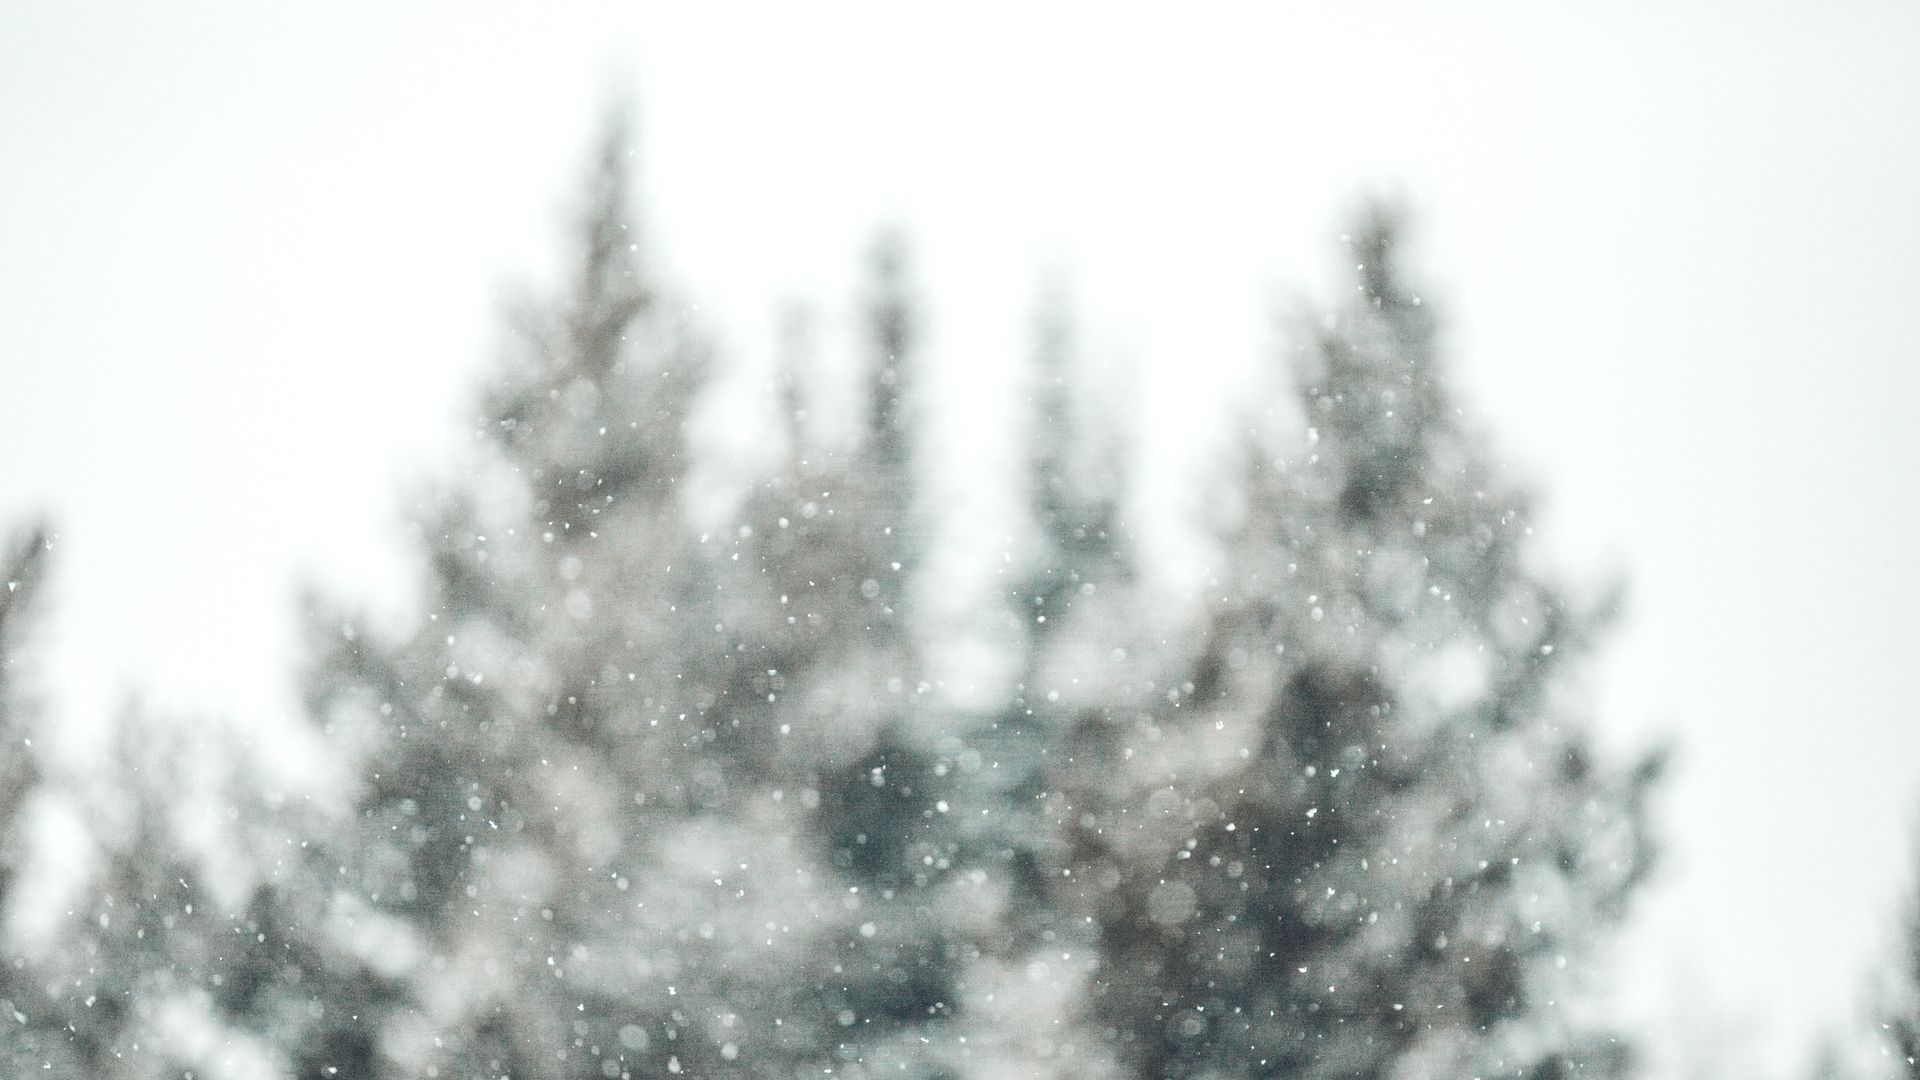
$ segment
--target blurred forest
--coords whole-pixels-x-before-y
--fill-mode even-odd
[[[1033,336],[1024,519],[1004,528],[1027,539],[994,604],[1009,684],[991,708],[946,692],[933,673],[951,630],[930,614],[922,565],[937,539],[916,435],[935,403],[917,391],[923,305],[903,237],[876,241],[860,306],[866,329],[854,432],[816,422],[826,388],[796,361],[767,396],[768,475],[740,479],[723,529],[690,508],[690,478],[709,466],[693,425],[721,360],[638,244],[625,139],[615,124],[596,154],[571,237],[572,275],[549,301],[515,310],[475,411],[469,471],[433,493],[415,524],[425,617],[404,636],[371,625],[354,596],[312,596],[304,687],[310,721],[352,781],[346,806],[287,800],[261,783],[244,749],[129,710],[96,773],[68,776],[41,754],[30,636],[47,535],[23,532],[0,571],[0,900],[9,912],[0,981],[0,1075],[75,1078],[724,1077],[1393,1078],[1634,1076],[1636,1048],[1601,1009],[1596,957],[1653,861],[1646,804],[1663,759],[1613,760],[1595,747],[1575,674],[1605,636],[1614,598],[1576,596],[1536,571],[1528,503],[1450,398],[1432,310],[1400,268],[1405,222],[1390,205],[1363,208],[1345,237],[1353,289],[1331,310],[1297,313],[1272,364],[1273,401],[1253,401],[1215,526],[1220,555],[1199,612],[1171,612],[1139,583],[1123,426],[1088,394],[1069,311],[1040,304]],[[1920,933],[1911,960],[1888,973],[1886,1061],[1920,1077]],[[43,805],[75,806],[92,872],[70,897],[46,900]]]

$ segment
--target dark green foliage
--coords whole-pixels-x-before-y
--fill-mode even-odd
[[[42,530],[31,530],[11,539],[0,555],[0,917],[10,913],[17,896],[17,876],[28,854],[27,810],[42,781],[39,751],[34,748],[35,715],[23,686],[19,658],[27,631],[32,602],[43,575],[47,536]],[[0,930],[0,1064],[9,1074],[24,1075],[47,1064],[64,1071],[59,1075],[75,1075],[77,1051],[58,1004],[57,991],[13,939]]]
[[[572,288],[558,303],[522,314],[515,349],[490,386],[480,431],[489,453],[468,485],[440,494],[419,532],[434,574],[422,624],[409,641],[382,643],[349,618],[317,619],[312,696],[319,717],[368,741],[346,886],[412,950],[396,970],[404,992],[366,1022],[378,1033],[379,1074],[582,1076],[673,1068],[724,1071],[742,1042],[763,1053],[784,1039],[768,1017],[752,1016],[734,1039],[733,985],[751,978],[748,938],[766,930],[721,917],[754,901],[729,883],[744,852],[727,848],[763,793],[743,745],[762,733],[736,724],[734,709],[751,694],[748,644],[719,619],[713,596],[721,565],[681,511],[688,464],[683,432],[706,369],[705,349],[656,293],[627,220],[627,153],[617,135],[603,145],[580,225],[581,246]],[[768,863],[791,855],[780,832],[754,831]]]
[[[1133,1073],[1145,1077],[1256,1073],[1292,1076],[1535,1075],[1602,1063],[1548,1003],[1568,996],[1585,941],[1616,916],[1647,863],[1643,800],[1658,760],[1621,772],[1599,766],[1562,674],[1589,648],[1602,617],[1577,607],[1525,563],[1526,500],[1501,480],[1448,401],[1436,365],[1431,313],[1398,276],[1398,221],[1375,210],[1352,237],[1357,290],[1295,364],[1296,394],[1308,426],[1303,447],[1289,452],[1257,439],[1247,450],[1247,511],[1225,554],[1219,597],[1189,673],[1128,733],[1131,791],[1080,836],[1082,870],[1113,882],[1100,904],[1105,958],[1095,1012],[1123,1044]]]
[[[922,903],[880,883],[896,870],[853,860],[851,851],[884,852],[901,817],[884,812],[857,838],[866,778],[847,771],[907,723],[917,685],[902,606],[919,536],[911,520],[906,380],[911,322],[897,248],[881,249],[872,312],[875,358],[869,433],[849,460],[812,452],[796,431],[786,468],[754,488],[719,535],[690,516],[686,428],[705,391],[706,350],[649,276],[626,218],[627,156],[617,135],[605,142],[582,222],[580,268],[561,300],[522,315],[517,346],[491,384],[473,480],[436,496],[420,533],[433,574],[423,623],[408,641],[382,642],[349,617],[317,617],[311,695],[316,716],[365,742],[347,886],[415,950],[398,975],[402,993],[372,1016],[382,1075],[505,1073],[529,1077],[792,1074],[903,1053],[892,1044],[944,997],[944,958]]]
[[[0,1056],[8,1074],[145,1080],[214,1066],[319,1077],[319,1068],[300,1069],[310,1048],[335,1061],[340,1040],[365,1039],[364,1027],[314,1009],[342,995],[323,984],[337,958],[294,954],[303,921],[294,913],[321,900],[325,891],[292,874],[268,885],[268,856],[286,841],[261,806],[253,779],[243,782],[233,746],[133,713],[121,719],[108,753],[84,785],[74,778],[41,776],[36,726],[17,692],[0,689],[0,718],[16,751],[4,757],[14,774],[6,789],[5,850],[0,853],[0,907],[11,907],[16,870],[31,863],[24,811],[31,799],[60,803],[85,826],[92,849],[53,852],[58,859],[90,861],[92,872],[56,923],[32,941],[6,940],[0,986],[9,1026]],[[21,616],[39,578],[48,541],[39,533],[28,536],[0,573],[0,653],[11,676]],[[213,889],[205,845],[189,842],[182,823],[192,794],[235,801],[227,882]]]
[[[16,665],[30,605],[40,581],[47,538],[42,530],[32,530],[12,540],[0,556],[0,746],[5,750],[0,755],[0,899],[9,895],[13,875],[21,857],[20,819],[23,808],[39,779],[38,755],[30,748],[34,732],[31,709],[17,683]]]
[[[900,238],[877,244],[864,297],[858,437],[841,447],[803,420],[799,371],[780,394],[783,456],[714,522],[696,513],[697,431],[714,366],[702,337],[652,271],[629,215],[629,152],[617,126],[598,149],[561,294],[523,308],[480,398],[470,470],[422,497],[412,525],[425,582],[413,625],[395,636],[325,599],[310,603],[307,708],[353,776],[344,814],[297,810],[264,795],[230,747],[168,740],[130,719],[105,774],[121,809],[93,821],[100,866],[59,948],[6,954],[0,993],[15,1019],[0,1065],[56,1076],[162,1077],[210,1066],[311,1079],[865,1076],[1082,1078],[1612,1076],[1629,1070],[1627,1051],[1549,1004],[1577,999],[1587,946],[1618,916],[1648,862],[1643,802],[1660,762],[1617,768],[1593,747],[1574,681],[1610,605],[1581,603],[1530,565],[1528,504],[1462,423],[1439,370],[1436,322],[1398,269],[1399,221],[1376,209],[1354,231],[1355,293],[1305,332],[1290,366],[1302,437],[1253,432],[1237,462],[1243,504],[1199,613],[1164,610],[1126,536],[1127,458],[1085,392],[1065,316],[1050,308],[1037,334],[1026,521],[1006,530],[1032,542],[1005,578],[1007,695],[982,708],[930,682],[941,634],[923,615],[930,536],[918,446],[922,316]],[[0,736],[23,749],[30,726],[7,664],[44,541],[32,536],[8,562],[0,610]],[[0,756],[0,900],[21,860],[21,807],[40,779],[33,753]],[[229,875],[182,841],[183,792],[202,786],[228,810]]]
[[[1892,1056],[1894,1074],[1910,1080],[1920,1076],[1920,892],[1907,898],[1900,951],[1888,973],[1887,990],[1883,992],[1879,1006],[1878,1026],[1883,1043]]]

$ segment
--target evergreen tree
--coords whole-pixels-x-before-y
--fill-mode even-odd
[[[17,871],[29,863],[29,838],[22,829],[30,799],[57,798],[78,816],[85,838],[66,838],[58,857],[87,861],[86,878],[60,918],[30,942],[7,939],[0,988],[8,1029],[0,1048],[7,1075],[98,1080],[155,1080],[169,1076],[286,1076],[291,1065],[281,1047],[298,1047],[310,1023],[303,1001],[277,1030],[263,1028],[257,979],[286,919],[261,916],[260,905],[278,895],[262,887],[249,855],[268,850],[278,819],[252,803],[256,787],[243,776],[231,745],[130,713],[120,721],[98,774],[43,777],[32,709],[17,688],[17,648],[49,543],[42,532],[32,532],[11,552],[0,574],[0,724],[13,751],[0,756],[0,837],[0,908],[12,915]],[[209,888],[209,849],[181,827],[189,795],[207,799],[203,809],[231,808],[226,888]],[[287,896],[316,896],[305,887]]]
[[[263,1031],[260,958],[285,936],[280,922],[257,917],[264,894],[255,857],[270,850],[280,821],[255,802],[257,791],[232,741],[202,726],[162,721],[132,710],[120,718],[87,804],[87,824],[98,864],[52,946],[39,959],[49,986],[56,987],[80,1067],[73,1075],[120,1080],[151,1080],[182,1075],[283,1077],[295,1075],[289,1055],[299,1044],[302,1022],[288,1030]],[[188,820],[196,813],[212,816],[216,835]]]
[[[1851,1031],[1825,1033],[1803,1074],[1816,1080],[1865,1080],[1870,1077],[1885,1077],[1909,1080],[1920,1077],[1920,887],[1915,887],[1906,895],[1899,925],[1893,928],[1895,941],[1891,943],[1891,961],[1872,973],[1872,1005],[1865,1018],[1875,1037],[1864,1041],[1853,1040]]]
[[[1120,509],[1125,473],[1119,448],[1076,379],[1075,342],[1065,305],[1055,297],[1041,307],[1031,365],[1025,485],[1034,546],[1016,572],[1009,597],[1019,661],[1008,704],[970,739],[962,760],[974,763],[980,859],[1002,890],[993,931],[971,955],[961,983],[970,1076],[1105,1077],[1116,1069],[1104,1041],[1075,1021],[1098,961],[1098,927],[1063,840],[1080,811],[1065,792],[1083,730],[1100,728],[1129,693],[1124,643],[1139,619],[1133,558],[1121,535]]]
[[[1032,690],[1048,645],[1103,584],[1132,585],[1132,558],[1120,535],[1120,507],[1125,479],[1123,455],[1111,431],[1103,431],[1086,397],[1073,391],[1084,384],[1076,367],[1074,330],[1064,302],[1054,297],[1043,304],[1036,323],[1029,430],[1029,510],[1041,543],[1013,597],[1015,608],[1027,614],[1029,643],[1021,687]]]
[[[811,974],[838,1030],[833,1053],[842,1071],[926,1076],[952,1058],[953,978],[961,946],[955,934],[958,849],[949,822],[953,749],[951,734],[926,696],[912,612],[917,572],[926,542],[914,433],[920,403],[913,389],[920,323],[903,240],[884,233],[872,248],[862,315],[865,348],[860,439],[844,461],[819,453],[804,431],[795,433],[801,453],[782,484],[805,495],[793,526],[771,531],[756,556],[780,587],[781,601],[822,645],[812,669],[797,668],[781,730],[802,726],[830,733],[830,742],[796,742],[797,760],[818,792],[819,808],[805,823],[834,869],[848,919],[835,929],[823,971]]]
[[[1903,930],[1903,947],[1891,972],[1887,989],[1882,994],[1880,1032],[1894,1062],[1893,1074],[1906,1080],[1920,1077],[1920,894],[1908,897]]]
[[[804,573],[806,551],[870,559],[879,542],[835,508],[845,490],[811,492],[797,477],[776,494],[793,499],[785,523],[717,537],[698,531],[686,512],[687,426],[705,379],[707,352],[639,260],[627,219],[627,152],[617,134],[604,143],[582,221],[583,249],[571,291],[550,311],[524,315],[519,342],[489,396],[479,441],[488,453],[470,485],[440,493],[420,531],[432,573],[424,623],[407,641],[383,643],[352,618],[319,617],[311,694],[316,717],[365,740],[357,834],[346,866],[366,924],[390,926],[409,954],[395,964],[401,998],[372,1019],[385,1075],[589,1076],[790,1074],[833,1063],[853,979],[817,961],[862,938],[853,908],[805,826],[820,800],[819,752],[838,745],[788,695],[846,677],[850,662],[840,643],[862,632],[839,607],[816,611],[809,589],[857,599],[869,627],[894,625],[893,576],[864,562],[856,575],[831,562],[803,584],[753,573],[758,544],[800,544],[778,567]]]
[[[1658,759],[1619,772],[1598,760],[1566,679],[1605,621],[1529,568],[1527,499],[1498,473],[1451,403],[1438,367],[1433,313],[1400,277],[1398,220],[1375,209],[1350,237],[1357,288],[1297,359],[1294,388],[1307,423],[1305,448],[1286,454],[1257,436],[1246,449],[1245,513],[1227,544],[1202,647],[1154,707],[1082,752],[1105,763],[1091,783],[1127,781],[1123,797],[1081,792],[1100,811],[1080,821],[1076,875],[1099,885],[1103,962],[1092,1012],[1139,1077],[1267,1074],[1297,1077],[1556,1076],[1620,1068],[1617,1044],[1582,1029],[1571,1004],[1584,948],[1614,918],[1647,864],[1643,799]]]
[[[19,874],[30,856],[31,838],[27,830],[32,799],[42,788],[41,752],[36,746],[36,712],[23,682],[21,658],[33,599],[41,583],[48,538],[42,530],[31,530],[12,540],[0,555],[0,747],[0,876],[0,982],[0,1064],[8,1075],[28,1075],[38,1072],[64,1077],[81,1076],[80,1052],[68,1027],[57,989],[9,931],[18,895]]]
[[[25,632],[28,609],[39,584],[47,539],[44,533],[36,529],[12,540],[0,561],[0,737],[8,751],[0,757],[0,901],[11,896],[14,879],[25,853],[26,838],[20,835],[23,811],[40,778],[39,753],[33,748],[33,710],[20,684],[20,649]]]

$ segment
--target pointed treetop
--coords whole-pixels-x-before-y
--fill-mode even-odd
[[[4,558],[0,558],[0,635],[4,635],[11,627],[10,616],[22,607],[40,579],[43,570],[44,554],[50,543],[50,537],[44,527],[36,526],[21,533],[5,550]]]
[[[13,845],[18,842],[17,819],[29,793],[40,774],[37,752],[32,749],[31,710],[8,685],[7,677],[14,660],[11,648],[19,631],[19,616],[41,576],[48,539],[45,529],[37,527],[26,531],[0,551],[0,748],[0,823],[0,906],[4,906],[17,864],[11,857]],[[0,990],[5,990],[4,973],[0,973]]]
[[[918,333],[909,283],[907,246],[903,236],[890,228],[879,235],[870,254],[870,281],[866,315],[874,352],[869,425],[875,451],[885,460],[904,460],[907,419],[902,402],[904,381],[903,370],[917,341]]]
[[[1067,360],[1071,330],[1064,304],[1050,299],[1042,303],[1035,321],[1035,347],[1032,352],[1032,424],[1033,511],[1040,526],[1051,535],[1071,518],[1068,450],[1075,433],[1072,396],[1068,383]]]
[[[786,438],[786,456],[790,468],[797,468],[807,451],[808,413],[803,375],[813,364],[815,330],[813,314],[805,305],[795,302],[785,306],[780,313],[777,360],[769,388],[777,414],[776,430]]]
[[[578,227],[583,243],[577,270],[578,279],[571,322],[575,345],[572,361],[589,374],[602,375],[618,359],[617,337],[635,315],[653,300],[653,291],[639,267],[637,231],[632,227],[633,148],[625,109],[617,107],[610,109],[600,134],[593,164],[578,212]]]
[[[1411,295],[1402,293],[1398,263],[1398,249],[1407,226],[1407,211],[1399,203],[1384,199],[1372,199],[1356,215],[1356,224],[1345,240],[1354,257],[1361,291],[1377,303],[1411,301]]]
[[[1366,520],[1402,500],[1417,484],[1437,441],[1446,439],[1448,409],[1445,389],[1437,375],[1437,326],[1418,294],[1406,285],[1402,264],[1406,213],[1395,203],[1375,201],[1362,208],[1345,240],[1357,291],[1332,320],[1313,333],[1314,346],[1296,371],[1296,384],[1325,469],[1338,474],[1345,491],[1342,506],[1358,520]]]

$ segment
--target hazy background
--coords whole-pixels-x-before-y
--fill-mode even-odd
[[[48,693],[76,754],[133,686],[169,707],[219,715],[271,742],[297,718],[290,676],[296,574],[380,605],[408,592],[399,521],[408,484],[455,460],[475,373],[490,353],[502,294],[545,279],[593,125],[610,96],[636,102],[649,247],[749,382],[773,356],[781,304],[818,306],[830,352],[868,238],[881,223],[907,226],[931,308],[936,394],[977,409],[978,427],[945,435],[953,461],[988,469],[1032,301],[1045,281],[1066,281],[1101,371],[1135,379],[1155,518],[1142,523],[1166,581],[1193,581],[1205,554],[1180,541],[1200,495],[1182,481],[1222,435],[1225,401],[1277,348],[1275,313],[1337,271],[1339,214],[1363,190],[1399,191],[1419,210],[1419,262],[1448,323],[1463,394],[1510,460],[1545,491],[1547,548],[1580,581],[1627,575],[1632,606],[1596,689],[1605,727],[1631,746],[1670,732],[1683,755],[1662,802],[1670,855],[1620,948],[1619,993],[1672,1071],[1709,1046],[1730,1075],[1798,1066],[1816,1033],[1852,1029],[1869,976],[1892,947],[1920,809],[1920,715],[1915,408],[1920,400],[1920,4],[1614,4],[1579,16],[1505,5],[1362,4],[1331,16],[1315,8],[973,5],[938,16],[874,5],[542,5],[537,13],[348,3],[298,15],[237,5],[0,3],[0,522],[44,511],[59,525]]]

